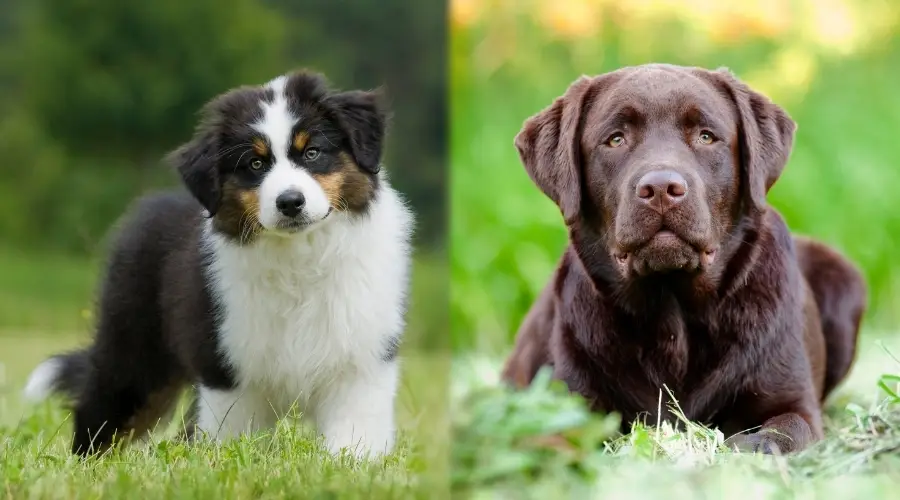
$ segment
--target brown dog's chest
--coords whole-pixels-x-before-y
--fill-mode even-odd
[[[556,373],[573,389],[587,397],[596,410],[620,412],[626,425],[645,414],[649,422],[655,422],[662,408],[662,420],[672,420],[673,416],[665,410],[674,397],[680,409],[688,419],[711,423],[723,414],[729,400],[733,400],[735,385],[724,380],[741,378],[734,366],[725,364],[735,345],[727,340],[734,337],[730,333],[669,314],[664,321],[645,322],[632,318],[609,322],[604,327],[603,342],[582,343],[579,339],[598,338],[594,327],[579,332],[571,330],[578,325],[565,325],[571,335],[564,335],[571,340],[560,347],[567,351],[566,355],[558,358],[575,361],[557,366]]]

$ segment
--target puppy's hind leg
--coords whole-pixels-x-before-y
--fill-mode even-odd
[[[99,370],[92,373],[74,407],[74,437],[71,452],[83,456],[106,451],[117,439],[129,437],[136,439],[142,439],[160,423],[165,423],[167,417],[171,415],[182,386],[179,380],[148,386],[132,383],[123,386],[116,383],[116,375]]]
[[[849,372],[855,357],[861,320],[866,308],[867,298],[866,285],[863,277],[857,268],[847,259],[826,245],[808,238],[796,237],[795,242],[798,261],[805,277],[814,295],[819,310],[827,354],[823,399],[828,396]]]
[[[176,383],[158,390],[143,389],[139,386],[123,382],[134,379],[132,371],[116,371],[109,366],[110,359],[98,358],[96,349],[92,348],[53,356],[42,363],[33,371],[24,390],[26,398],[36,402],[55,394],[61,394],[72,407],[74,415],[74,438],[71,452],[82,456],[107,450],[116,437],[128,432],[142,435],[154,425],[156,420],[164,416],[179,391]]]

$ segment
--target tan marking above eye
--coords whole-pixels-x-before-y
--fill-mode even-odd
[[[301,131],[296,134],[294,138],[293,144],[296,149],[300,151],[304,150],[309,140],[309,135],[306,131]]]
[[[253,149],[256,154],[260,156],[268,156],[268,147],[266,143],[263,139],[257,137],[252,140]]]

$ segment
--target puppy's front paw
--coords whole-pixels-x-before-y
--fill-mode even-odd
[[[395,429],[393,409],[397,380],[399,375],[396,362],[385,365],[379,365],[379,369],[370,371],[363,376],[359,374],[345,378],[333,386],[314,411],[318,429],[324,437],[327,448],[334,454],[339,454],[343,448],[359,458],[380,456],[390,453],[394,447]]]
[[[366,425],[361,422],[355,423],[363,425],[356,425],[352,422],[344,422],[330,425],[324,434],[326,447],[334,455],[340,455],[344,449],[358,459],[378,458],[388,454],[392,451],[394,444],[394,428],[389,425]]]

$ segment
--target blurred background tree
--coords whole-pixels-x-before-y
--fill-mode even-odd
[[[0,329],[14,335],[42,331],[89,332],[92,292],[111,226],[134,197],[149,190],[178,184],[176,176],[160,162],[163,155],[189,138],[201,105],[217,94],[237,85],[262,83],[289,70],[304,66],[324,72],[336,88],[372,88],[384,85],[394,113],[384,162],[396,188],[405,194],[417,214],[417,256],[409,341],[416,347],[435,347],[447,338],[436,333],[446,324],[445,220],[444,209],[446,139],[445,2],[428,1],[218,0],[131,2],[112,0],[0,0],[0,155],[3,164],[0,179]]]
[[[599,74],[626,65],[661,62],[717,68],[725,65],[786,108],[799,124],[794,152],[784,174],[769,195],[770,202],[783,213],[793,230],[814,236],[839,248],[862,267],[871,288],[866,340],[874,330],[897,331],[900,318],[900,260],[900,201],[892,187],[900,184],[900,31],[900,3],[884,0],[751,0],[728,2],[712,0],[642,0],[623,3],[611,0],[453,0],[451,11],[451,322],[454,349],[505,354],[528,307],[551,274],[567,241],[559,210],[529,181],[511,141],[525,119],[548,105],[581,74]]]

